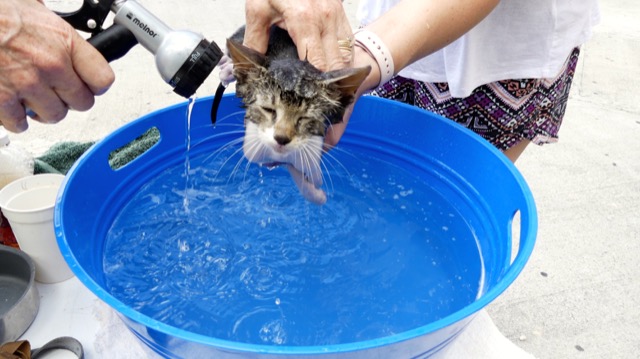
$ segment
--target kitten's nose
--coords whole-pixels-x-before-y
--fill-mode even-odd
[[[277,134],[279,135],[274,135],[274,138],[275,140],[278,144],[283,146],[291,142],[291,139],[287,136]]]

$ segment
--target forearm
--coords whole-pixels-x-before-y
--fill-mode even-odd
[[[400,2],[377,20],[366,26],[366,30],[372,31],[380,38],[387,47],[392,56],[396,73],[413,62],[438,50],[454,41],[471,29],[489,14],[498,4],[500,0],[451,0],[447,1],[435,0],[405,0]]]

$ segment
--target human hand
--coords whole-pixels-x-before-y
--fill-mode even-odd
[[[29,108],[38,114],[33,120],[48,123],[56,123],[65,117],[69,109],[84,111],[92,107],[95,101],[94,96],[104,93],[114,81],[114,74],[107,61],[65,21],[36,0],[0,0],[0,122],[8,131],[21,132],[27,129],[28,125],[26,118],[25,108]]]
[[[336,146],[340,140],[345,130],[354,109],[354,107],[360,97],[367,92],[379,85],[381,77],[380,69],[375,59],[366,51],[357,45],[353,50],[354,52],[354,67],[364,67],[369,66],[371,70],[356,92],[353,101],[346,109],[341,122],[336,124],[332,124],[327,130],[324,140],[324,150],[327,151]]]
[[[323,71],[335,70],[347,67],[350,63],[350,55],[345,62],[345,54],[340,50],[339,41],[352,39],[353,33],[341,2],[337,0],[246,0],[246,27],[244,39],[244,45],[264,54],[267,48],[270,26],[276,25],[286,30],[296,45],[300,59],[306,59],[313,65]]]

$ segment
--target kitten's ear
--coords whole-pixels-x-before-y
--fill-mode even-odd
[[[227,39],[226,45],[230,56],[233,62],[234,70],[238,70],[245,73],[258,67],[265,67],[266,57],[258,52],[243,45],[231,39]]]
[[[357,90],[370,72],[372,68],[369,66],[365,66],[367,67],[351,68],[336,70],[325,73],[326,78],[325,83],[329,84],[334,83],[341,92],[344,97],[350,97],[354,96]]]

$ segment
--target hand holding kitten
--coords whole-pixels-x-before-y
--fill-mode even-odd
[[[299,60],[307,60],[317,68],[323,71],[330,71],[347,67],[350,63],[346,63],[339,47],[338,40],[352,38],[353,34],[351,27],[341,1],[337,0],[247,0],[245,5],[246,17],[246,29],[244,41],[244,45],[264,54],[267,49],[270,29],[273,24],[287,31],[297,47]]]

